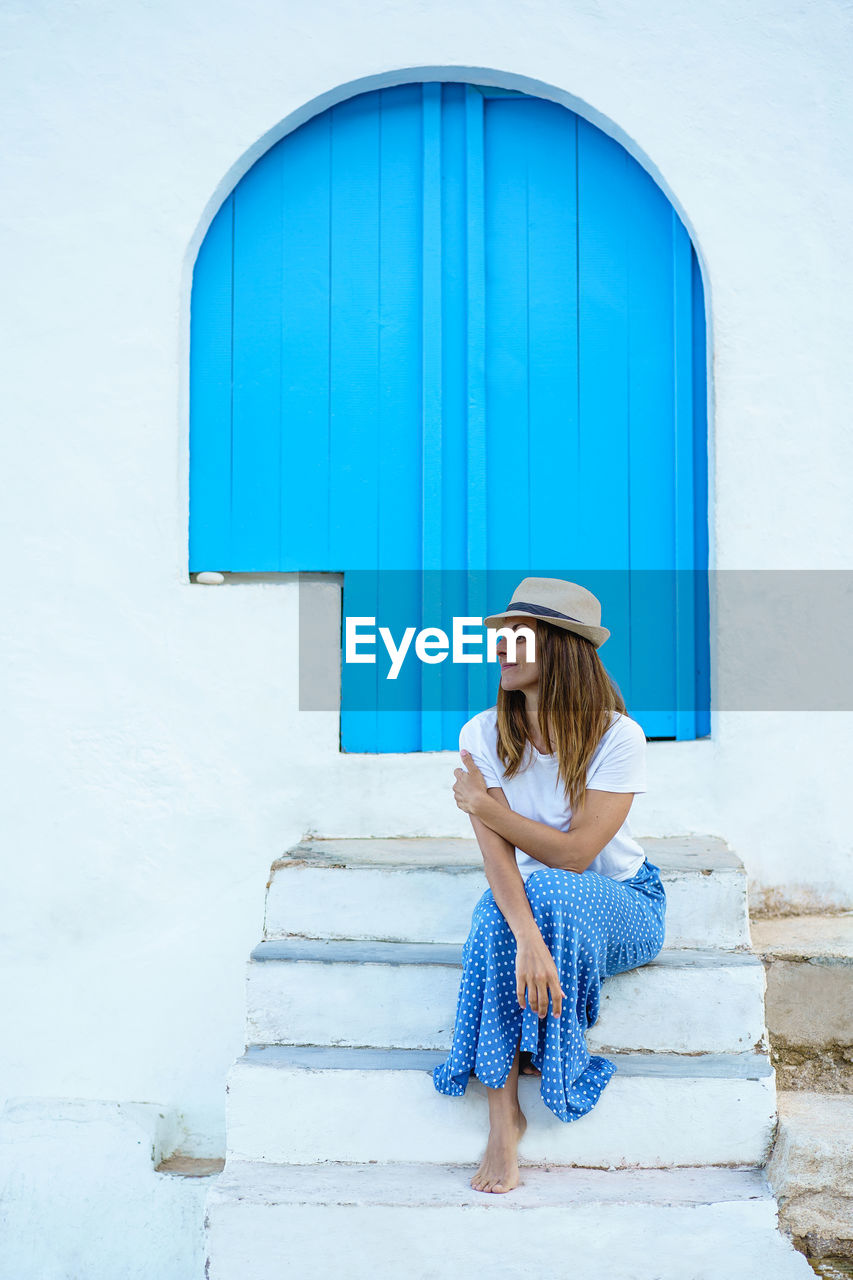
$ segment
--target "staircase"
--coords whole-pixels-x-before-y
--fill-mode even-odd
[[[282,1264],[310,1279],[340,1272],[350,1280],[477,1280],[481,1277],[586,1277],[605,1273],[612,1280],[812,1280],[813,1270],[777,1228],[777,1206],[763,1172],[776,1127],[776,1094],[765,1029],[763,964],[750,948],[745,868],[722,842],[705,838],[640,840],[661,873],[668,897],[665,948],[652,963],[605,980],[598,1023],[586,1032],[589,1049],[608,1056],[618,1068],[592,1112],[572,1124],[560,1122],[539,1099],[539,1077],[520,1077],[518,1094],[529,1124],[519,1148],[522,1186],[504,1195],[475,1192],[469,1185],[489,1133],[486,1090],[473,1076],[463,1098],[439,1095],[429,1074],[450,1048],[464,942],[475,903],[488,886],[476,841],[453,839],[315,840],[299,845],[273,866],[267,889],[265,935],[247,963],[247,1050],[233,1065],[227,1081],[227,1160],[206,1205],[207,1280],[265,1280]]]

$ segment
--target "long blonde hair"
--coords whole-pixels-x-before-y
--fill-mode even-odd
[[[584,805],[588,765],[601,739],[611,724],[613,711],[626,714],[626,707],[620,691],[605,669],[593,643],[580,635],[537,619],[524,619],[525,625],[534,627],[539,672],[538,723],[543,739],[549,746],[553,737],[565,796],[573,813]],[[497,753],[504,765],[505,776],[511,778],[520,771],[529,740],[525,711],[525,697],[522,691],[499,688],[497,698]]]

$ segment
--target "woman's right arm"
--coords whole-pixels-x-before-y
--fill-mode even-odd
[[[533,915],[522,877],[517,865],[514,846],[472,814],[468,814],[483,857],[485,873],[497,905],[507,921],[517,941],[516,968],[516,992],[519,1005],[524,1008],[526,990],[531,1009],[541,1017],[547,1016],[549,990],[554,1016],[560,1017],[563,994],[556,965]],[[489,793],[509,808],[504,791],[500,788],[489,788]]]

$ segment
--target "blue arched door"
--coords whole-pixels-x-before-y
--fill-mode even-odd
[[[695,251],[674,208],[642,167],[615,141],[561,105],[519,93],[460,83],[416,83],[361,94],[324,112],[282,139],[249,170],[220,208],[200,249],[193,278],[191,331],[190,570],[344,572],[344,614],[428,626],[455,615],[482,616],[501,607],[520,576],[572,577],[599,594],[611,636],[600,654],[649,737],[691,738],[708,732],[707,512],[704,300]],[[438,668],[411,662],[392,690],[380,654],[376,667],[343,668],[342,747],[362,751],[455,749],[461,720],[493,702],[498,678],[494,665]]]

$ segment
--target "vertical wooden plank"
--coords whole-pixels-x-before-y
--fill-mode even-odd
[[[578,508],[580,528],[586,530],[584,554],[590,568],[623,570],[628,564],[629,534],[629,482],[626,443],[628,422],[628,252],[626,208],[629,189],[627,174],[628,157],[622,146],[579,118],[578,125],[578,312],[579,334],[579,464],[583,480],[579,490],[571,495]]]
[[[448,570],[464,570],[467,562],[466,547],[467,526],[466,429],[467,391],[466,380],[467,308],[468,300],[465,222],[466,214],[466,85],[449,83],[441,85],[440,174],[441,311],[440,316],[442,344],[441,402],[442,445],[441,458],[442,564]]]
[[[281,490],[281,397],[280,392],[282,293],[281,194],[282,152],[277,146],[256,161],[235,190],[234,255],[234,310],[232,496],[232,558],[242,571],[276,570],[279,566]]]
[[[420,504],[411,500],[420,488],[422,480],[420,370],[421,286],[420,257],[422,181],[421,150],[421,86],[405,85],[382,90],[377,95],[380,124],[379,170],[378,411],[378,427],[375,465],[378,477],[377,527],[380,568],[409,571],[420,568],[422,527]]]
[[[421,300],[422,113],[420,85],[408,84],[379,91],[380,130],[380,223],[378,456],[378,609],[397,640],[421,613],[420,582],[422,511],[418,500],[422,480],[420,352]],[[416,751],[421,748],[419,667],[413,655],[407,659],[394,685],[383,690],[386,705],[377,717],[376,751]]]
[[[488,554],[486,346],[485,165],[485,113],[483,92],[467,84],[465,95],[465,179],[466,201],[464,231],[467,250],[466,257],[467,325],[465,353],[467,389],[466,406],[466,566],[468,571],[466,616],[484,618],[490,611],[487,584]],[[482,664],[470,664],[467,673],[467,718],[495,703],[498,676],[496,664],[487,664],[484,645]],[[452,746],[458,744],[458,733]]]
[[[557,566],[561,577],[585,568],[581,559],[589,532],[581,526],[575,496],[580,480],[577,470],[578,429],[577,218],[577,116],[556,104],[533,100],[526,106],[528,141],[529,202],[528,219],[529,330],[529,442],[531,507],[530,562],[539,569]]]
[[[440,574],[443,548],[442,457],[442,292],[441,159],[441,83],[423,83],[423,132],[422,317],[423,543],[422,564],[423,570],[422,625],[429,625],[441,612]],[[442,717],[438,693],[440,673],[437,668],[423,663],[421,672],[422,686],[422,750],[442,750]]]
[[[470,87],[456,82],[441,85],[441,132],[440,136],[442,397],[442,448],[441,471],[442,505],[441,607],[439,624],[451,638],[453,617],[468,615],[466,571],[467,559],[467,315],[468,305],[466,231],[466,98]],[[469,667],[447,659],[440,667],[443,747],[455,750],[467,707]]]
[[[234,567],[231,544],[232,319],[233,285],[233,196],[228,198],[217,212],[200,247],[194,269],[191,296],[189,486],[189,572],[228,571]]]
[[[486,604],[485,613],[502,608],[516,583],[530,572],[530,501],[528,344],[529,300],[528,263],[528,193],[527,148],[529,133],[525,126],[530,102],[524,98],[486,98],[484,116],[485,387],[486,409],[486,550],[488,566],[486,585],[487,598],[500,604]],[[485,704],[494,704],[500,679],[497,663],[487,668],[491,692]]]
[[[486,365],[485,354],[486,308],[484,122],[484,97],[473,87],[468,84],[465,88],[465,219],[467,310],[466,355],[467,390],[466,410],[467,430],[467,534],[466,567],[473,570],[485,570],[488,566],[487,549],[486,436]]]
[[[378,616],[377,583],[378,554],[377,537],[378,501],[377,439],[378,421],[379,205],[379,125],[378,92],[355,96],[332,108],[331,142],[330,295],[330,551],[333,565],[343,570],[358,570],[363,572],[349,587],[345,578],[344,601],[362,616]],[[341,746],[347,751],[375,751],[381,662],[371,665],[342,668]]]
[[[694,497],[695,493],[694,457],[693,320],[692,281],[692,247],[686,230],[673,208],[673,273],[675,413],[675,542],[676,620],[675,656],[676,678],[676,739],[696,737],[696,634]]]
[[[330,448],[329,444],[330,138],[331,113],[325,112],[287,136],[280,145],[283,157],[281,230],[283,251],[282,322],[282,399],[281,544],[278,563],[283,571],[319,570],[334,565],[329,543]]]
[[[629,408],[626,443],[629,469],[630,609],[631,664],[624,693],[630,697],[632,713],[649,736],[672,737],[675,733],[675,679],[674,648],[676,624],[674,563],[675,531],[675,463],[673,446],[675,416],[673,370],[674,325],[673,310],[673,257],[671,205],[649,175],[638,164],[630,164],[628,175],[631,188],[629,227]]]
[[[528,206],[527,147],[530,135],[525,123],[530,103],[523,99],[501,98],[486,101],[484,154],[485,176],[486,341],[486,400],[488,408],[487,499],[487,556],[490,569],[525,569],[530,563],[530,478],[529,455],[528,346],[529,287],[528,282]]]
[[[425,569],[439,569],[442,563],[442,338],[442,289],[441,266],[442,241],[441,212],[441,84],[426,82],[423,86],[423,121],[422,370],[423,474],[423,565]]]
[[[377,413],[379,280],[379,94],[367,92],[332,108],[332,153],[330,367],[331,512],[330,548],[334,562],[344,568],[375,569],[377,561]]]
[[[622,146],[579,118],[578,145],[579,485],[566,498],[578,505],[579,527],[585,531],[579,553],[588,568],[580,581],[602,601],[602,614],[611,633],[601,657],[607,668],[623,685],[630,670],[630,600],[629,485],[627,440],[628,426],[628,257],[627,216],[630,193],[627,171],[630,160]]]

